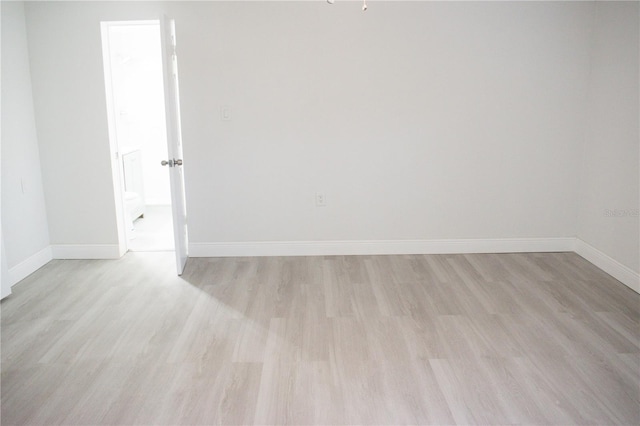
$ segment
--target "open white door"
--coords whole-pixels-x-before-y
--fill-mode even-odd
[[[177,60],[176,49],[175,21],[162,16],[160,21],[161,25],[161,38],[163,71],[168,152],[168,159],[162,163],[169,167],[173,217],[175,248],[178,275],[182,275],[188,256],[188,249],[184,179],[182,163],[182,147]]]

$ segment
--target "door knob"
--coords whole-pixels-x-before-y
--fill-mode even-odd
[[[170,167],[176,166],[180,166],[183,164],[183,160],[181,159],[173,159],[167,160],[162,160],[161,163],[162,166],[166,166],[168,165]]]

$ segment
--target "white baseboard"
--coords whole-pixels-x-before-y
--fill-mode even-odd
[[[521,252],[560,252],[573,251],[640,294],[640,274],[629,268],[580,239],[572,238],[517,238],[515,239],[458,239],[436,240],[394,240],[372,241],[318,241],[195,243],[189,244],[189,257],[223,257],[353,255],[427,254],[498,253]],[[118,245],[53,245],[43,249],[8,270],[8,277],[11,287],[53,259],[116,259],[121,258]]]
[[[640,294],[640,274],[636,272],[602,252],[580,239],[576,239],[575,244],[575,252],[579,255],[624,284],[636,292]]]
[[[11,287],[28,276],[52,260],[52,250],[50,246],[48,246],[34,254],[8,270],[8,279]]]
[[[118,243],[111,245],[51,245],[54,260],[55,259],[117,259],[121,257]]]
[[[573,251],[575,238],[516,238],[512,239],[458,239],[436,240],[393,240],[371,241],[304,241],[282,242],[237,242],[215,243],[189,243],[189,257],[236,257],[259,256],[303,256],[326,255],[381,255],[404,254],[443,254],[466,253],[497,253],[520,252],[554,252]]]

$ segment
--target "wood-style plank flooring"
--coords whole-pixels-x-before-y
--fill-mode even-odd
[[[190,259],[183,277],[174,275],[173,253],[130,253],[118,261],[53,261],[14,287],[14,294],[1,303],[1,413],[3,425],[105,424],[118,425],[272,424],[276,425],[413,424],[640,424],[640,296],[573,253]]]

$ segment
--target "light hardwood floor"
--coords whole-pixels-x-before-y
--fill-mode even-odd
[[[2,424],[110,424],[114,425],[255,424],[640,424],[640,296],[572,253],[198,259],[190,259],[183,277],[174,276],[173,253],[130,253],[118,261],[53,261],[13,288],[14,294],[1,303]]]

